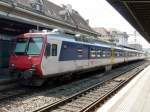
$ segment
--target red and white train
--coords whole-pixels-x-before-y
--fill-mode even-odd
[[[10,60],[10,69],[11,73],[18,74],[18,76],[22,78],[28,81],[26,81],[28,85],[41,85],[47,77],[56,77],[63,74],[64,75],[68,73],[73,73],[79,71],[87,70],[97,67],[110,67],[115,64],[122,63],[135,60],[140,60],[145,58],[145,56],[144,52],[129,48],[121,47],[114,45],[106,43],[95,41],[90,41],[90,42],[82,40],[75,36],[58,32],[43,32],[39,33],[28,33],[17,36],[16,47],[13,54],[11,55]]]

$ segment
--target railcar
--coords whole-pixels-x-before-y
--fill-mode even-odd
[[[91,69],[97,67],[105,67],[107,71],[109,69],[113,66],[112,65],[126,62],[135,60],[144,59],[145,57],[144,52],[129,48],[121,47],[115,45],[97,41],[89,41],[84,38],[82,38],[82,39],[77,36],[58,32],[43,32],[39,33],[28,33],[17,36],[16,44],[16,48],[15,48],[13,53],[10,58],[10,71],[12,74],[16,74],[21,78],[25,80],[27,85],[41,85],[47,77],[56,77],[63,74],[72,73],[79,71],[83,71],[89,69]]]

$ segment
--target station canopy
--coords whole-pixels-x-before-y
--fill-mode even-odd
[[[150,41],[150,0],[106,0],[124,17],[140,34],[148,41],[149,43]]]

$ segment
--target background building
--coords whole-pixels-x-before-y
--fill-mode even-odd
[[[94,36],[98,34],[89,26],[88,22],[90,21],[84,19],[76,10],[72,9],[72,5],[65,5],[59,6],[47,0],[0,0],[1,4],[0,5],[1,16],[0,23],[1,27],[0,28],[0,68],[9,66],[9,59],[11,52],[13,49],[12,45],[13,45],[15,37],[20,34],[28,32],[32,30],[41,30],[46,29],[51,30],[56,28],[64,29],[62,30],[68,31],[71,33],[79,33]]]
[[[136,44],[129,44],[129,47],[139,50],[143,50],[142,45],[138,44],[134,43]]]
[[[128,46],[128,37],[129,37],[126,32],[122,32],[114,28],[111,28],[107,29],[103,27],[98,27],[96,28],[92,28],[97,32],[101,34],[101,36],[99,38],[106,41],[112,42],[118,45]]]
[[[147,57],[150,57],[150,48],[147,48],[143,49],[145,52]]]
[[[102,35],[98,37],[99,39],[110,42],[113,42],[112,37],[110,34],[110,32],[106,31],[108,30],[103,27],[95,27],[97,28],[92,28],[98,33]]]
[[[116,29],[112,28],[111,28],[107,30],[111,33],[110,34],[112,37],[114,41],[114,43],[116,43],[118,45],[128,46],[128,37],[129,37],[126,32],[122,32]]]

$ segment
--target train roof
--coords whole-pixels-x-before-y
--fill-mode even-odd
[[[93,45],[107,48],[112,48],[112,47],[119,50],[123,50],[127,51],[136,52],[143,53],[143,52],[129,47],[125,47],[119,46],[112,44],[107,43],[102,41],[95,41],[91,42],[77,41],[75,37],[76,36],[65,35],[67,34],[60,34],[62,35],[58,34],[49,34],[47,35],[51,35],[55,36],[53,37],[50,36],[51,40],[52,38],[57,39],[55,38],[62,40],[63,41],[67,41],[71,42],[84,44],[87,45],[91,45],[95,46]]]
[[[49,36],[47,37],[50,37],[52,39],[59,39],[59,40],[71,42],[78,43],[86,45],[91,45],[95,46],[93,45],[98,46],[109,48],[113,47],[112,46],[111,44],[107,44],[101,41],[102,42],[98,41],[100,42],[89,40],[89,41],[84,40],[86,41],[78,39],[79,38],[72,35],[63,34],[59,35],[61,34],[52,33],[47,35]]]
[[[143,53],[143,51],[140,51],[129,47],[123,46],[118,46],[112,43],[107,42],[99,40],[96,40],[96,38],[92,38],[87,36],[86,38],[82,38],[82,40],[80,37],[76,37],[76,36],[72,34],[68,34],[57,32],[38,32],[34,33],[27,33],[17,36],[19,38],[24,38],[22,37],[27,38],[32,36],[36,37],[37,35],[39,38],[39,35],[44,38],[45,37],[47,36],[48,38],[55,39],[59,39],[59,40],[71,42],[78,43],[86,45],[92,45],[108,48],[114,48],[120,50],[128,51],[133,52]]]

